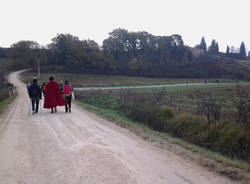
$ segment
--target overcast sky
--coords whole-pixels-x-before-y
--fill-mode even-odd
[[[52,38],[58,33],[69,33],[79,37],[81,39],[92,39],[101,44],[104,39],[108,37],[108,33],[117,28],[124,28],[130,31],[146,31],[155,35],[165,35],[178,34],[182,35],[185,44],[193,46],[199,43],[203,35],[208,45],[211,43],[211,39],[215,38],[218,41],[221,51],[225,51],[226,45],[240,46],[241,41],[245,42],[246,47],[250,48],[250,12],[249,10],[250,0],[1,0],[0,9],[0,47],[7,47],[16,42],[22,40],[33,40],[44,45],[50,43]]]

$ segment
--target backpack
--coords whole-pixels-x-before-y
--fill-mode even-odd
[[[71,89],[69,85],[64,85],[64,94],[66,95],[70,95],[71,93]]]
[[[32,85],[31,90],[31,95],[35,96],[39,95],[39,90],[37,85]]]
[[[46,85],[43,85],[42,87],[42,91],[46,91]]]

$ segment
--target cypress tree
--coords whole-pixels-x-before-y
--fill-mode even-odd
[[[231,55],[230,54],[229,47],[227,44],[226,55],[227,56]]]
[[[242,42],[240,46],[240,51],[239,56],[240,54],[241,59],[246,59],[246,51],[244,42]]]
[[[211,43],[211,47],[210,45],[208,52],[211,54],[216,54],[216,41],[213,39]]]
[[[219,54],[219,47],[218,42],[216,42],[215,49],[216,54]]]
[[[205,39],[206,38],[202,37],[200,45],[200,47],[205,53],[207,50],[207,46],[205,40]]]

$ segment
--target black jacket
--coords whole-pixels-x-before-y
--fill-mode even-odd
[[[35,97],[39,97],[41,99],[42,94],[41,93],[42,91],[40,86],[36,83],[32,83],[29,89],[29,96],[30,98]]]

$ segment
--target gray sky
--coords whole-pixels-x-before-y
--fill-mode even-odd
[[[244,41],[246,46],[250,48],[250,28],[249,24],[250,14],[249,8],[250,0],[1,0],[0,9],[0,46],[6,47],[20,40],[33,40],[44,45],[50,43],[52,38],[58,33],[69,33],[79,37],[81,39],[92,39],[101,44],[104,39],[108,37],[108,33],[117,28],[124,28],[130,31],[146,31],[155,35],[165,35],[178,34],[182,35],[185,44],[193,46],[199,43],[204,35],[208,46],[214,37],[219,43],[220,50],[224,52],[227,44],[239,47],[241,42]]]

